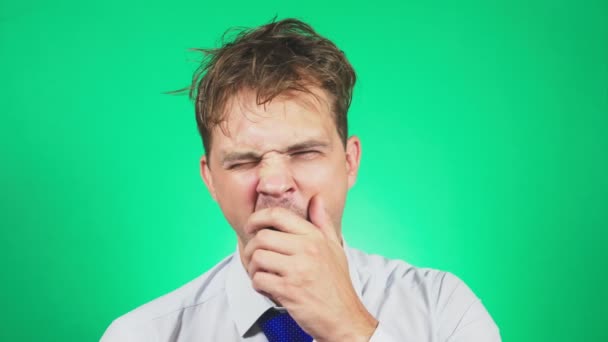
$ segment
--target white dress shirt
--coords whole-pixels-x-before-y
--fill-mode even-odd
[[[496,325],[480,301],[462,281],[451,273],[425,268],[418,268],[399,260],[392,260],[376,255],[370,255],[348,246],[344,243],[352,284],[361,301],[379,323],[370,341],[379,342],[500,342],[501,338]],[[136,309],[114,320],[101,338],[101,342],[140,342],[233,341],[266,342],[266,337],[257,324],[258,318],[270,308],[275,307],[274,303],[251,287],[251,281],[241,261],[237,247],[236,252],[226,258],[207,272],[179,288]]]

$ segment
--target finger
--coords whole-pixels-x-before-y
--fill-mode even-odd
[[[272,251],[286,255],[292,255],[297,253],[301,248],[300,236],[269,229],[261,229],[256,234],[246,245],[243,251],[243,256],[246,264],[249,264],[250,258],[254,251],[261,249]]]
[[[297,234],[306,234],[310,229],[310,223],[290,210],[279,207],[273,207],[264,209],[263,209],[252,214],[244,227],[244,231],[248,234],[253,235],[259,230],[265,228],[272,228],[286,233]]]
[[[323,200],[319,195],[316,195],[311,198],[311,201],[309,207],[309,216],[312,222],[327,238],[335,241],[340,242],[340,239],[334,227],[334,225],[329,214],[325,208]]]
[[[251,279],[258,272],[266,272],[275,274],[280,275],[285,275],[285,274],[289,268],[289,257],[272,251],[262,250],[264,249],[258,249],[252,254],[250,262],[249,262],[247,271]]]
[[[274,274],[266,272],[256,272],[252,278],[252,287],[257,291],[268,297],[272,297],[276,299],[278,297],[282,297],[281,294],[285,293],[285,281],[281,276]]]

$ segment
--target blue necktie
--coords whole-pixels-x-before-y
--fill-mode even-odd
[[[281,312],[271,309],[262,316],[261,319],[260,325],[269,342],[312,342],[312,337],[302,330],[292,317],[285,311]]]

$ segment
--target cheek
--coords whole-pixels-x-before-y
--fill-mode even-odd
[[[341,182],[342,175],[334,168],[328,165],[319,164],[315,165],[311,165],[299,168],[294,172],[294,176],[304,188],[316,188],[321,190],[329,185],[337,185],[336,182]]]
[[[308,199],[315,195],[320,195],[324,200],[326,208],[330,215],[338,233],[340,233],[343,210],[344,210],[346,193],[348,188],[348,181],[345,168],[334,165],[325,165],[321,166],[317,165],[316,167],[309,169],[302,169],[298,171],[297,179],[302,180],[298,183],[300,190],[304,193],[304,197]]]
[[[255,204],[257,178],[254,173],[230,174],[215,183],[216,185],[216,192],[218,199],[218,203],[230,224],[236,229],[240,229],[253,211]]]
[[[342,186],[348,183],[348,179],[346,169],[345,162],[339,158],[335,157],[333,158],[328,158],[311,161],[307,163],[296,164],[294,167],[294,176],[301,182],[310,186],[316,185],[323,188],[329,185],[333,188]]]
[[[329,200],[333,201],[338,200],[343,197],[348,185],[348,179],[345,167],[336,161],[331,162],[326,160],[318,163],[312,163],[299,167],[294,170],[294,177],[301,191],[310,196],[320,193]]]

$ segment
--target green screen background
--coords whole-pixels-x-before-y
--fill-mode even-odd
[[[198,57],[187,48],[216,46],[223,31],[232,26],[254,26],[268,22],[273,16],[302,18],[340,46],[356,68],[359,78],[350,114],[350,130],[363,140],[361,177],[350,193],[343,226],[349,245],[419,265],[451,271],[463,279],[482,300],[500,328],[505,341],[606,341],[608,200],[608,4],[604,1],[487,1],[441,2],[265,1],[105,1],[100,3],[4,0],[0,3],[1,223],[0,341],[96,341],[114,318],[195,278],[235,249],[235,237],[198,177],[198,162],[202,149],[195,127],[193,108],[187,97],[162,94],[188,85]]]

